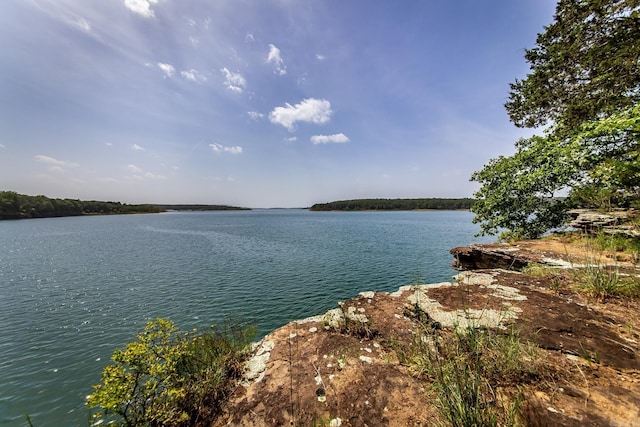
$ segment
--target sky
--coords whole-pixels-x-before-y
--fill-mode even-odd
[[[468,179],[491,158],[512,154],[514,141],[536,132],[511,125],[504,107],[511,82],[529,73],[523,50],[534,47],[536,35],[552,22],[556,2],[551,0],[44,0],[3,0],[0,8],[0,189],[31,195],[131,203],[195,203],[258,207],[306,207],[316,203],[359,198],[471,197],[479,186]]]

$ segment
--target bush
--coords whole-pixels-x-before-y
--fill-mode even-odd
[[[214,328],[206,332],[181,333],[172,322],[160,318],[147,324],[143,332],[139,333],[136,341],[129,343],[125,348],[116,350],[112,357],[113,364],[104,367],[101,383],[93,387],[94,391],[87,399],[87,406],[95,411],[91,418],[97,423],[106,421],[117,426],[185,426],[209,424],[219,413],[224,402],[228,397],[236,380],[242,374],[242,364],[248,353],[249,345],[256,333],[252,328],[228,327],[221,331]]]

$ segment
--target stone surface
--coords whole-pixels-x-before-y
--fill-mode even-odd
[[[527,399],[523,407],[527,424],[583,426],[635,425],[640,419],[640,308],[639,302],[611,300],[604,304],[593,302],[573,292],[558,289],[553,277],[535,277],[504,268],[461,273],[453,283],[405,286],[393,293],[363,293],[326,314],[291,323],[271,333],[256,347],[254,359],[248,363],[245,387],[238,387],[230,400],[225,413],[215,425],[252,426],[316,425],[379,426],[434,425],[441,420],[430,391],[431,382],[429,377],[416,375],[400,362],[395,350],[399,343],[410,344],[422,326],[408,311],[419,307],[439,329],[470,325],[499,330],[517,330],[521,339],[539,347],[545,366],[542,379],[521,385]],[[507,255],[515,259],[555,262],[560,269],[580,255],[577,249],[530,242],[512,246],[491,246],[491,252],[505,255],[503,261],[512,266]]]

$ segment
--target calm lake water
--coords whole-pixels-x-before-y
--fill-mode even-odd
[[[450,248],[480,240],[473,237],[479,228],[471,223],[472,213],[461,211],[381,212],[311,212],[304,210],[257,210],[232,212],[176,213],[145,215],[80,217],[0,222],[0,426],[26,425],[25,412],[29,414],[34,426],[87,426],[88,413],[83,404],[114,350],[131,341],[147,321],[160,316],[174,321],[182,329],[201,328],[230,319],[252,321],[264,334],[295,319],[320,314],[362,291],[393,291],[406,283],[450,281],[452,274]]]

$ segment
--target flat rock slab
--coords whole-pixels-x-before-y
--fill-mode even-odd
[[[605,252],[599,251],[588,244],[578,245],[567,243],[558,238],[548,238],[538,240],[522,241],[512,244],[508,243],[474,244],[463,247],[457,247],[450,250],[454,258],[451,268],[464,271],[470,270],[489,269],[521,270],[528,265],[535,264],[559,268],[579,268],[587,265],[632,267],[633,264],[622,259],[614,257]]]
[[[487,270],[461,274],[457,282],[402,287],[395,293],[364,293],[324,315],[288,324],[266,336],[256,349],[257,362],[248,362],[248,378],[234,393],[224,414],[215,425],[260,426],[300,425],[373,426],[432,425],[437,421],[438,412],[429,393],[431,382],[427,377],[414,375],[400,363],[394,349],[401,343],[411,344],[421,327],[414,318],[407,317],[407,307],[420,307],[439,328],[449,328],[469,325],[502,331],[519,330],[520,337],[538,345],[546,355],[545,365],[554,384],[541,387],[524,386],[529,396],[526,409],[530,423],[541,425],[627,425],[640,417],[640,361],[639,357],[640,325],[638,304],[590,304],[575,295],[554,293],[545,279],[505,270]],[[263,370],[258,373],[250,370],[256,366]]]

